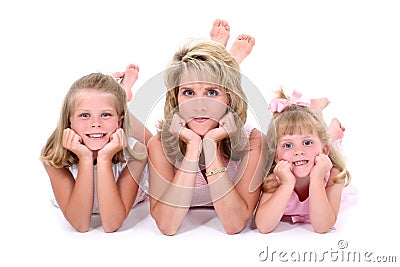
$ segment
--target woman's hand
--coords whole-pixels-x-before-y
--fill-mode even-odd
[[[237,131],[237,127],[234,118],[233,113],[229,110],[219,122],[219,127],[211,130],[204,136],[204,139],[209,139],[217,143],[227,137],[231,134],[236,132]]]
[[[63,135],[62,144],[64,148],[69,150],[78,156],[79,159],[82,159],[84,157],[92,158],[92,151],[82,143],[82,138],[73,130],[69,128],[65,129],[64,128]]]
[[[186,121],[176,112],[173,116],[171,124],[169,131],[174,135],[177,136],[187,144],[191,143],[195,143],[199,144],[201,141],[201,137],[198,135],[193,131],[186,127]]]

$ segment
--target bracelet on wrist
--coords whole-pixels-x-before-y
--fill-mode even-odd
[[[227,168],[226,167],[223,167],[219,168],[215,170],[208,172],[206,172],[206,177],[207,177],[221,173],[226,172],[227,170]]]

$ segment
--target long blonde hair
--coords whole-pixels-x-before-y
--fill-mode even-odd
[[[126,102],[126,94],[123,88],[111,76],[99,73],[93,73],[82,77],[74,82],[65,96],[57,126],[47,141],[41,152],[40,160],[45,164],[59,168],[64,167],[68,167],[79,162],[78,157],[71,151],[64,148],[62,144],[63,132],[66,129],[70,127],[70,117],[77,99],[82,90],[89,89],[94,89],[100,92],[109,94],[114,98],[119,118],[123,118],[122,129],[124,130],[125,136],[129,136],[129,111]],[[140,159],[147,157],[134,152],[128,145],[124,150],[122,150],[115,154],[112,160],[113,163],[121,162],[125,162],[125,159],[135,158]]]
[[[230,108],[234,116],[238,131],[221,141],[225,158],[231,158],[237,161],[243,152],[247,142],[246,134],[243,127],[247,117],[247,99],[242,88],[240,68],[236,61],[223,45],[216,42],[203,40],[192,40],[187,43],[180,49],[175,54],[165,73],[165,82],[167,89],[166,99],[164,107],[164,119],[158,123],[158,132],[163,143],[166,154],[173,162],[182,160],[186,150],[186,144],[181,140],[169,132],[173,114],[178,110],[178,93],[182,75],[189,72],[196,81],[202,81],[219,84],[224,89],[228,96],[230,104]],[[180,149],[177,149],[178,145]]]
[[[283,111],[274,113],[271,123],[269,125],[267,133],[267,157],[275,158],[277,140],[278,140],[284,135],[291,135],[298,132],[303,133],[311,133],[316,135],[320,140],[323,146],[327,144],[330,148],[328,157],[329,157],[334,167],[336,167],[340,172],[337,176],[333,178],[335,183],[345,183],[346,187],[350,182],[351,176],[346,166],[344,158],[332,143],[330,135],[326,124],[321,115],[318,114],[313,108],[299,105],[292,105],[285,108]],[[262,188],[264,192],[274,192],[279,185],[276,180],[271,174],[272,174],[277,163],[274,160],[271,166],[267,172],[267,174]],[[277,93],[277,98],[288,99],[290,98],[285,95],[281,88]]]

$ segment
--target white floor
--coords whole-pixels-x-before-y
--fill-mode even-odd
[[[0,266],[134,266],[138,265],[197,266],[222,264],[240,266],[266,265],[281,262],[281,266],[294,262],[299,265],[309,266],[309,259],[298,259],[299,255],[314,256],[325,265],[335,265],[346,260],[347,255],[360,255],[359,262],[368,262],[368,266],[380,266],[378,260],[400,259],[397,246],[400,237],[398,223],[399,168],[398,93],[400,89],[400,41],[398,37],[400,18],[396,1],[267,1],[264,5],[239,1],[205,1],[181,4],[176,1],[143,1],[139,3],[120,0],[106,2],[102,1],[66,1],[62,4],[52,1],[41,0],[37,1],[16,1],[1,5],[0,23],[2,30],[0,73],[2,92],[0,109],[2,115],[0,136],[2,140],[0,194],[0,245]],[[327,119],[337,116],[346,128],[344,146],[354,185],[359,191],[359,203],[340,214],[335,230],[323,235],[315,234],[308,225],[290,225],[282,222],[272,234],[263,235],[249,225],[242,233],[232,236],[225,234],[213,210],[194,210],[190,212],[178,234],[172,238],[160,234],[148,212],[148,201],[136,207],[118,232],[106,235],[95,223],[91,232],[83,234],[75,232],[64,219],[60,211],[50,204],[51,190],[49,180],[38,158],[42,146],[56,125],[62,100],[72,82],[84,74],[97,71],[110,72],[123,69],[129,63],[137,63],[141,69],[135,91],[163,70],[179,44],[191,37],[207,37],[214,18],[227,19],[231,26],[231,37],[228,47],[239,33],[247,33],[256,37],[256,44],[251,54],[242,64],[243,73],[251,80],[266,99],[270,99],[273,91],[281,86],[289,92],[295,89],[302,91],[307,97],[327,97],[332,101],[325,114]],[[155,122],[163,112],[156,106],[145,122],[154,133]]]

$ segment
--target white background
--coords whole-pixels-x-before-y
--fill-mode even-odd
[[[64,266],[105,265],[134,266],[139,264],[194,265],[216,262],[221,264],[266,265],[258,260],[258,254],[268,246],[271,250],[306,251],[336,251],[338,240],[348,241],[348,251],[370,251],[375,255],[400,256],[393,246],[399,242],[398,215],[399,173],[398,94],[400,87],[400,69],[399,6],[396,1],[197,1],[49,1],[3,1],[0,5],[0,30],[1,128],[0,221],[1,237],[0,266]],[[218,220],[209,214],[193,213],[180,233],[173,237],[161,236],[144,206],[140,207],[142,218],[129,217],[129,224],[118,233],[106,234],[99,227],[86,234],[75,233],[63,218],[60,211],[50,205],[49,198],[51,191],[49,180],[38,158],[41,149],[57,122],[63,98],[69,87],[76,79],[89,73],[99,71],[108,73],[123,70],[127,64],[134,63],[140,66],[139,80],[134,87],[136,91],[149,79],[163,70],[176,50],[186,39],[195,37],[208,38],[212,23],[217,18],[226,19],[231,27],[231,38],[227,48],[238,34],[246,33],[256,37],[256,44],[251,54],[241,65],[243,72],[268,99],[281,86],[289,92],[296,88],[308,97],[327,97],[332,101],[325,113],[327,118],[337,116],[346,128],[344,146],[354,185],[358,190],[360,199],[357,205],[339,218],[337,230],[324,235],[315,234],[306,226],[291,227],[284,225],[272,234],[264,235],[249,229],[240,234],[232,236],[224,234]],[[146,125],[154,132],[154,122],[162,116],[156,112]]]

